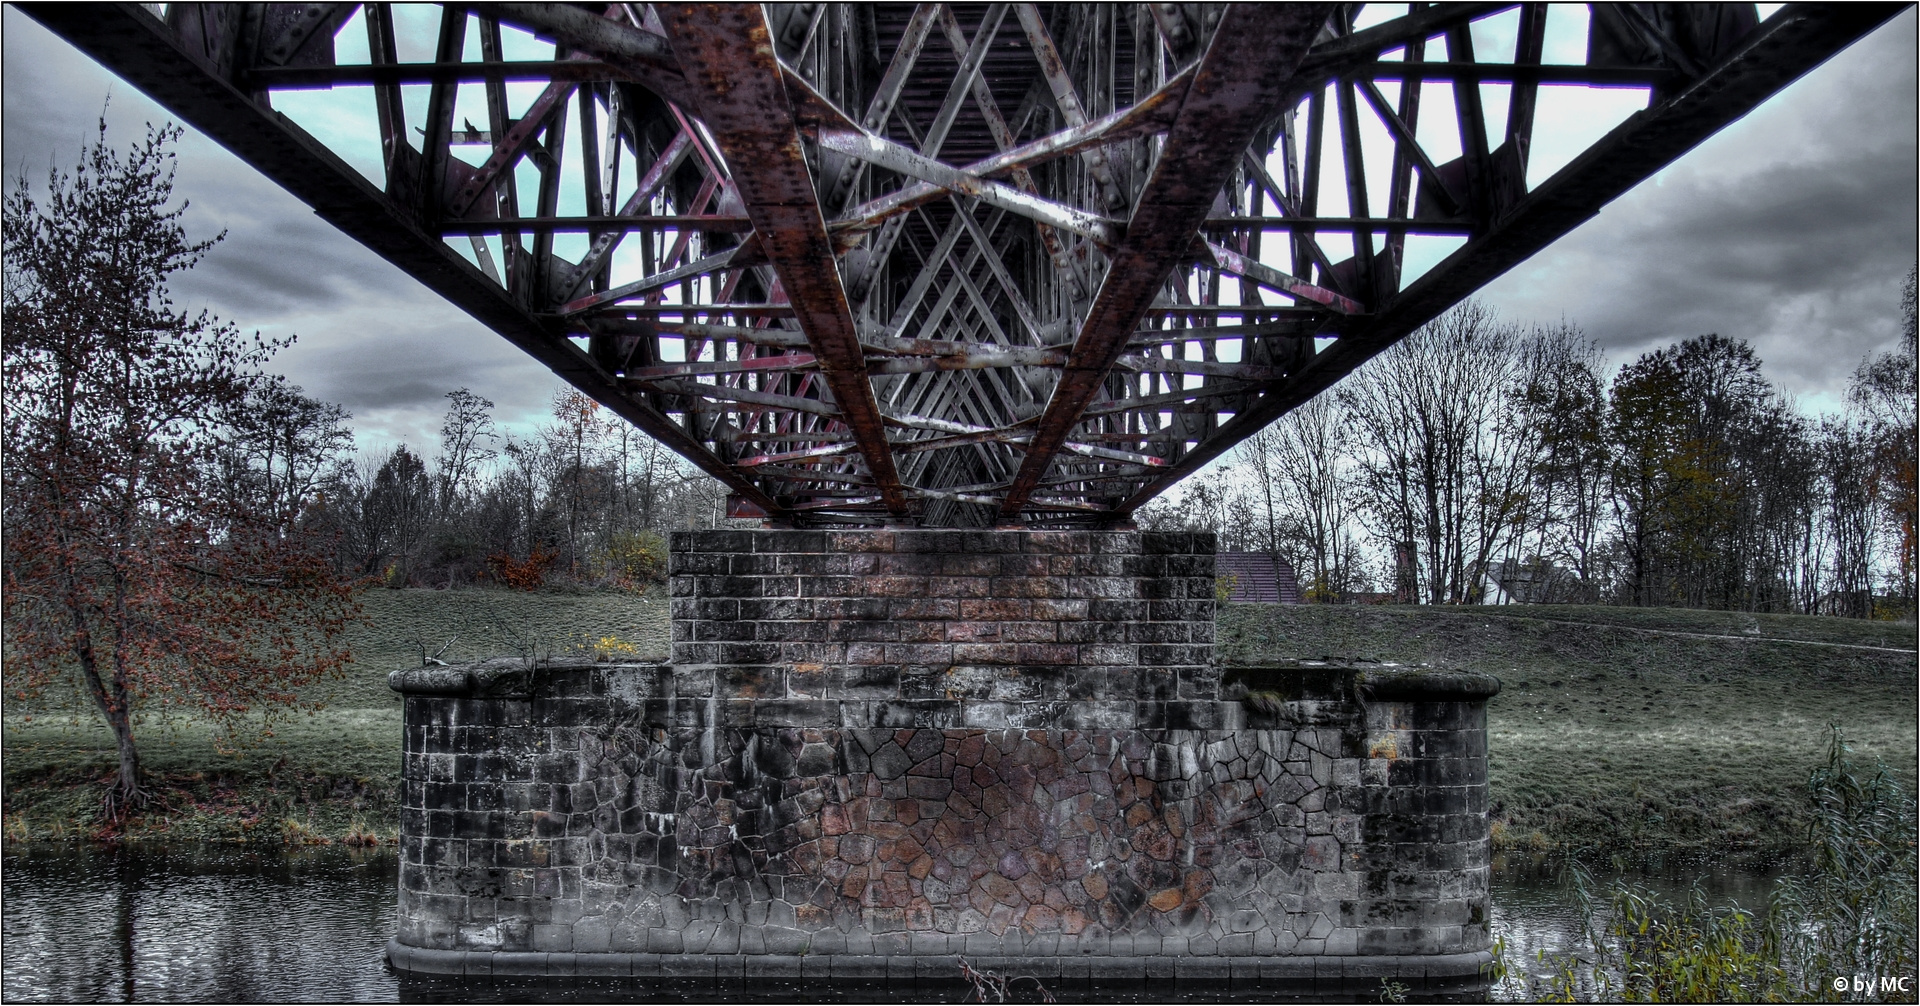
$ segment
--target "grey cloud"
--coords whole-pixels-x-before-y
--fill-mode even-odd
[[[1819,408],[1836,408],[1847,379],[1866,354],[1889,346],[1897,333],[1899,285],[1916,255],[1915,16],[1910,10],[1608,207],[1598,217],[1487,288],[1483,296],[1510,317],[1576,321],[1624,363],[1640,352],[1709,331],[1753,343],[1775,382]]]
[[[355,414],[359,429],[383,428],[373,436],[422,444],[416,430],[437,430],[446,392],[465,386],[497,403],[496,418],[510,422],[525,414],[543,412],[556,379],[509,344],[435,298],[430,302],[405,305],[403,309],[361,304],[303,320],[298,343],[280,355],[276,367],[306,386],[311,395],[344,405]]]
[[[1845,172],[1832,165],[1785,166],[1749,177],[1741,184],[1722,186],[1703,174],[1663,189],[1622,212],[1617,223],[1603,215],[1590,232],[1572,238],[1563,253],[1582,256],[1588,264],[1614,272],[1612,285],[1631,295],[1610,298],[1601,318],[1623,335],[1728,324],[1752,325],[1783,299],[1834,294],[1864,282],[1880,284],[1905,272],[1914,242],[1911,156],[1853,163]]]
[[[316,397],[348,407],[363,447],[406,442],[421,448],[435,443],[446,391],[465,386],[496,402],[499,421],[525,429],[542,420],[557,381],[549,372],[397,269],[315,216],[309,208],[213,142],[189,128],[178,146],[176,195],[191,204],[183,224],[195,239],[228,232],[197,268],[174,277],[171,286],[177,306],[209,310],[249,332],[298,340],[268,365]],[[22,174],[39,189],[50,165],[69,170],[85,144],[92,142],[107,94],[108,143],[124,148],[144,135],[145,125],[175,118],[9,6],[4,9],[4,168],[9,181]]]
[[[356,296],[355,281],[366,272],[343,245],[346,240],[323,224],[304,228],[287,214],[258,214],[245,221],[227,222],[227,237],[193,272],[181,278],[178,286],[241,315],[258,318],[329,309]]]

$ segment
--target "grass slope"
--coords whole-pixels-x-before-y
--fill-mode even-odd
[[[449,662],[520,652],[568,652],[607,639],[634,647],[634,657],[664,660],[668,641],[668,605],[660,589],[643,596],[617,592],[542,592],[399,590],[373,589],[361,595],[368,618],[348,635],[355,660],[344,676],[315,685],[307,693],[321,708],[287,715],[244,738],[218,738],[205,722],[189,716],[141,719],[135,734],[157,801],[152,811],[123,829],[127,838],[289,842],[391,839],[397,831],[397,789],[401,740],[400,699],[385,685],[388,671],[420,663],[422,650]],[[4,721],[4,787],[0,792],[7,841],[103,837],[109,833],[99,818],[100,782],[115,766],[113,737],[90,707],[77,706],[70,696],[50,696],[34,703],[9,702]]]
[[[1348,656],[1463,666],[1495,673],[1507,687],[1490,705],[1491,765],[1498,839],[1505,848],[1697,849],[1791,847],[1803,832],[1803,779],[1824,754],[1828,723],[1840,723],[1858,754],[1884,760],[1911,784],[1916,760],[1914,655],[1854,647],[1914,647],[1914,625],[1667,609],[1358,607],[1223,605],[1219,615],[1217,654],[1225,662],[1252,663],[1287,657]],[[189,718],[143,721],[138,735],[162,805],[129,827],[128,836],[289,842],[393,834],[400,739],[399,701],[384,685],[387,671],[419,662],[422,646],[450,661],[521,651],[565,652],[610,636],[647,658],[665,658],[668,608],[661,591],[645,597],[616,593],[372,590],[362,597],[369,617],[349,639],[357,659],[346,676],[313,689],[322,710],[285,717],[239,752],[225,751],[204,724]],[[111,738],[90,710],[9,703],[4,723],[4,831],[9,840],[98,836],[98,783],[113,767]]]
[[[1497,840],[1502,847],[1690,850],[1791,848],[1805,835],[1804,786],[1808,771],[1823,761],[1831,724],[1838,724],[1861,761],[1883,760],[1912,791],[1916,758],[1915,626],[1803,616],[1756,616],[1688,610],[1555,607],[1462,608],[1224,605],[1219,615],[1217,652],[1223,661],[1249,663],[1285,657],[1339,656],[1452,665],[1494,673],[1506,686],[1489,704],[1490,770]]]
[[[420,664],[423,653],[450,663],[517,653],[562,653],[587,648],[606,637],[635,647],[633,659],[666,660],[668,652],[669,606],[664,591],[656,587],[644,596],[615,591],[389,590],[370,590],[361,597],[369,619],[349,633],[347,641],[355,656],[354,671],[345,679],[327,684],[317,695],[332,706],[383,707],[398,704],[385,682],[389,670]]]

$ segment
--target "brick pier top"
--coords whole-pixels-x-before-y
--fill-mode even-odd
[[[1048,678],[1096,668],[1129,675],[1142,667],[1173,676],[1211,663],[1215,591],[1214,534],[1116,531],[731,530],[682,532],[672,536],[673,662],[679,665],[778,666],[795,675],[820,674],[824,688],[851,680],[976,673],[1002,676],[1009,668]]]

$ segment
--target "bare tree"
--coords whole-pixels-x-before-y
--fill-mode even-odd
[[[1258,549],[1279,557],[1283,556],[1281,541],[1281,525],[1285,518],[1284,490],[1277,485],[1278,454],[1281,449],[1275,428],[1270,425],[1240,443],[1234,453],[1244,464],[1251,483],[1255,518],[1254,538]]]
[[[1832,602],[1824,613],[1863,618],[1871,616],[1875,541],[1882,514],[1882,501],[1875,485],[1875,431],[1870,423],[1856,418],[1831,418],[1822,424],[1819,441],[1822,482],[1826,494],[1825,509],[1832,548]],[[1814,605],[1806,608],[1813,611],[1820,601],[1815,590]]]
[[[556,394],[551,408],[555,421],[539,429],[549,470],[550,503],[557,509],[565,527],[565,556],[568,572],[578,577],[583,571],[583,560],[590,550],[597,517],[604,508],[608,477],[603,465],[604,442],[609,431],[599,415],[600,404],[575,390],[565,389]]]
[[[1609,419],[1614,465],[1612,504],[1617,510],[1621,548],[1627,558],[1621,590],[1627,603],[1753,610],[1794,610],[1805,593],[1800,558],[1816,547],[1819,501],[1816,455],[1806,420],[1764,379],[1757,356],[1743,341],[1708,334],[1647,354],[1621,371],[1614,382]]]
[[[276,377],[254,382],[245,396],[226,416],[229,432],[220,455],[218,480],[233,509],[267,520],[281,538],[295,534],[304,514],[324,490],[336,465],[351,451],[355,437],[346,423],[352,416],[340,406],[306,397],[300,388]]]
[[[368,570],[380,576],[389,586],[397,589],[408,585],[433,521],[434,494],[426,463],[402,444],[381,464],[368,485],[363,506],[371,544],[370,556],[378,566]]]
[[[1519,329],[1499,321],[1486,306],[1467,300],[1376,358],[1340,386],[1339,403],[1353,419],[1359,461],[1358,472],[1376,530],[1390,541],[1415,543],[1424,550],[1420,571],[1428,603],[1465,603],[1478,600],[1490,560],[1516,532],[1526,508],[1533,440],[1519,404],[1522,376]]]
[[[1532,490],[1520,533],[1514,538],[1514,551],[1530,550],[1542,565],[1564,562],[1578,582],[1577,595],[1555,600],[1597,600],[1606,570],[1602,568],[1602,536],[1608,513],[1609,440],[1607,434],[1607,392],[1598,345],[1570,323],[1531,330],[1521,345],[1524,384],[1521,394],[1522,421],[1536,439],[1531,478]]]
[[[498,454],[486,445],[497,438],[492,414],[493,402],[463,387],[447,393],[450,404],[441,428],[441,447],[438,462],[439,507],[442,514],[449,514],[481,472]]]
[[[1874,484],[1885,505],[1885,519],[1896,542],[1897,565],[1893,585],[1911,611],[1920,581],[1916,571],[1920,554],[1920,499],[1916,477],[1920,472],[1920,443],[1916,443],[1916,402],[1920,400],[1920,304],[1920,265],[1908,274],[1902,290],[1902,337],[1899,347],[1863,362],[1850,384],[1850,404],[1863,413],[1874,431]]]
[[[1324,395],[1311,400],[1241,444],[1240,455],[1250,473],[1257,510],[1262,517],[1263,549],[1282,557],[1307,578],[1306,593],[1316,600],[1336,599],[1352,589],[1357,570],[1350,527],[1352,512],[1352,436],[1349,420],[1334,397]]]

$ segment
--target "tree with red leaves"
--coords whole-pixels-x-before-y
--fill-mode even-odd
[[[280,533],[273,514],[241,512],[218,488],[219,459],[254,388],[266,381],[257,368],[284,343],[242,336],[232,324],[174,309],[166,288],[170,275],[192,267],[219,238],[192,243],[179,225],[186,206],[171,207],[174,126],[155,128],[123,157],[107,146],[105,121],[73,174],[51,171],[43,203],[20,178],[6,196],[4,215],[4,437],[4,607],[7,624],[6,684],[15,697],[62,685],[76,685],[109,724],[118,745],[118,768],[103,799],[110,820],[145,803],[134,731],[139,710],[156,703],[199,711],[227,738],[251,714],[280,715],[299,702],[301,687],[342,670],[349,659],[342,632],[360,612],[349,587],[335,578],[319,549]]]

